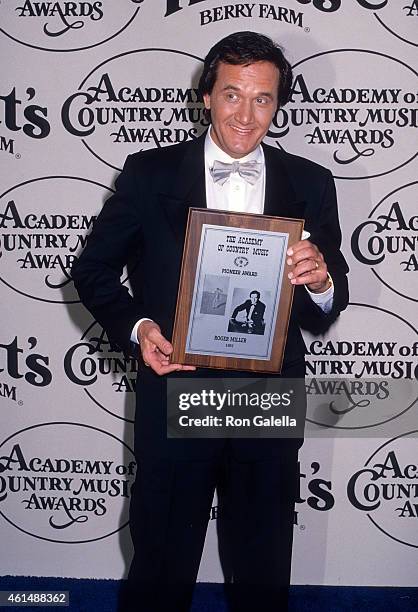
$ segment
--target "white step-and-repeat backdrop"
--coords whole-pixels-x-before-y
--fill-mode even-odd
[[[0,516],[1,562],[3,574],[119,578],[125,574],[131,555],[127,507],[136,467],[132,450],[136,364],[111,350],[105,333],[79,303],[69,272],[128,153],[194,138],[207,127],[195,88],[204,55],[214,42],[233,31],[248,29],[268,34],[283,46],[294,67],[295,84],[291,103],[276,114],[267,142],[329,166],[336,179],[344,239],[343,248],[351,268],[351,305],[326,337],[308,339],[308,374],[320,381],[338,376],[351,381],[339,391],[347,399],[344,410],[331,403],[309,417],[334,436],[307,439],[300,457],[300,496],[296,515],[293,583],[360,585],[415,585],[418,556],[418,445],[413,433],[418,365],[418,239],[417,172],[418,80],[417,76],[418,0],[283,0],[275,3],[208,0],[138,0],[66,1],[4,0],[0,4],[1,81],[0,100],[0,273],[1,285],[0,388],[1,406],[0,474]],[[218,582],[222,579],[216,552],[215,520],[211,520],[199,579]],[[401,383],[396,393],[388,394],[388,381]]]

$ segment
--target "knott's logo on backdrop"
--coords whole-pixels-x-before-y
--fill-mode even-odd
[[[52,373],[49,367],[50,357],[40,353],[38,345],[39,340],[33,336],[26,338],[21,338],[16,336],[12,339],[9,339],[5,342],[0,343],[0,398],[12,401],[22,406],[24,402],[22,398],[28,392],[33,395],[33,388],[43,388],[49,385],[52,379]]]
[[[0,446],[0,515],[9,523],[26,534],[45,540],[63,543],[79,543],[103,539],[117,532],[128,524],[128,502],[136,468],[133,452],[126,444],[111,434],[94,427],[72,423],[44,423],[21,430],[6,439]]]
[[[276,22],[281,22],[299,27],[300,28],[305,28],[306,33],[311,30],[305,26],[304,19],[304,13],[290,8],[269,4],[261,3],[257,5],[254,3],[238,3],[234,4],[226,4],[207,9],[200,11],[200,25],[203,26],[225,20],[238,19],[252,19],[256,18],[272,20]]]
[[[275,4],[261,2],[257,3],[230,2],[205,9],[199,10],[207,0],[166,0],[166,9],[165,18],[175,14],[187,7],[198,7],[201,26],[226,20],[239,19],[245,20],[252,19],[257,17],[291,24],[304,27],[304,13],[296,10]],[[416,19],[418,15],[418,0],[405,0],[405,2],[399,2],[384,0],[351,0],[352,9],[358,8],[361,10],[365,9],[377,19],[381,26],[392,35],[403,41],[412,45],[417,45],[417,34]],[[342,0],[294,0],[296,9],[302,5],[323,13],[336,13],[342,6]],[[362,14],[356,14],[352,19],[361,18]],[[305,28],[305,31],[310,31],[310,28]],[[349,4],[348,0],[344,4]]]
[[[332,490],[332,481],[321,476],[320,472],[321,468],[321,464],[317,461],[312,461],[307,468],[303,468],[298,461],[298,488],[296,496],[296,509],[294,515],[294,524],[299,526],[302,531],[307,526],[301,523],[301,514],[306,507],[319,512],[326,512],[332,509],[335,504],[335,499]],[[219,515],[219,506],[213,506],[211,510],[210,519],[213,520],[217,519]]]
[[[369,214],[367,220],[358,225],[351,238],[351,246],[353,254],[359,262],[369,267],[382,284],[392,291],[410,300],[418,302],[418,213],[417,209],[418,193],[418,182],[414,181],[393,191],[382,199]]]
[[[47,302],[73,303],[79,300],[70,275],[71,267],[85,244],[88,234],[91,230],[101,202],[111,193],[110,189],[99,183],[82,178],[66,176],[52,176],[30,180],[13,187],[0,196],[0,280],[10,288],[21,294],[34,299]]]
[[[341,49],[320,53],[303,60],[294,66],[294,82],[289,104],[278,111],[272,123],[268,136],[285,149],[315,160],[330,168],[335,177],[345,179],[359,179],[377,177],[391,172],[407,164],[417,156],[416,144],[417,134],[413,129],[418,127],[417,86],[417,72],[404,63],[389,56],[372,51],[347,49]]]
[[[307,350],[306,374],[307,406],[307,420],[316,425],[348,430],[365,429],[384,425],[407,414],[417,400],[418,358],[418,332],[413,325],[396,314],[374,306],[352,303],[326,335],[320,338],[304,334]]]
[[[189,140],[199,135],[208,124],[204,116],[204,110],[197,91],[197,82],[201,67],[201,59],[185,52],[163,49],[143,49],[120,54],[101,63],[84,78],[77,91],[67,98],[62,107],[62,123],[70,134],[80,138],[86,147],[98,160],[119,171],[126,156],[139,150],[160,147]],[[173,61],[177,68],[173,72]]]
[[[298,490],[296,500],[295,525],[300,525],[299,515],[299,511],[307,506],[312,509],[322,512],[328,511],[332,509],[335,503],[334,496],[332,492],[332,484],[331,480],[320,477],[320,473],[321,466],[319,462],[313,461],[302,473],[300,462],[298,464],[299,475]]]
[[[362,468],[352,475],[348,482],[347,489],[348,498],[354,507],[367,515],[372,524],[381,532],[393,540],[411,547],[418,548],[418,532],[417,528],[418,510],[418,485],[417,442],[416,438],[418,431],[411,431],[388,441],[377,449],[367,460]]]
[[[48,108],[38,103],[36,91],[34,87],[27,87],[24,93],[16,91],[16,87],[13,87],[6,95],[0,95],[0,125],[6,127],[7,133],[0,134],[0,152],[6,152],[19,158],[22,157],[16,147],[16,137],[22,134],[32,139],[42,139],[47,137],[50,132],[50,124],[48,120]]]
[[[137,15],[144,0],[120,0],[116,3],[111,0],[105,0],[99,1],[87,0],[71,2],[66,1],[9,0],[0,4],[0,21],[2,25],[0,31],[13,40],[26,46],[47,51],[75,51],[91,48],[109,41],[120,34],[130,25]]]
[[[69,380],[82,388],[91,401],[102,409],[118,418],[133,422],[134,418],[136,381],[136,376],[138,369],[138,361],[133,358],[127,358],[115,347],[110,343],[105,332],[98,323],[94,322],[86,331],[79,342],[70,347],[64,356],[64,370]]]
[[[310,4],[316,9],[322,12],[331,13],[339,10],[343,0],[296,0],[299,4],[306,5]],[[180,0],[166,0],[166,10],[165,17],[169,16],[181,10],[187,6],[190,7],[208,1],[206,0],[190,0],[186,1]],[[365,9],[378,10],[387,5],[388,0],[378,0],[374,1],[368,0],[352,0]],[[249,5],[249,3],[239,3],[238,6],[244,7],[241,9],[243,13]]]

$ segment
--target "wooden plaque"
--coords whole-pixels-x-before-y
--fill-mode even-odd
[[[289,246],[300,240],[303,229],[304,220],[214,210],[191,208],[189,212],[178,295],[173,337],[174,350],[171,356],[171,362],[212,368],[266,372],[277,372],[281,370],[294,289],[287,276],[286,253]]]

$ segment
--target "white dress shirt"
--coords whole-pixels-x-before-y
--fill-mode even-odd
[[[264,209],[265,189],[265,163],[263,150],[260,144],[254,151],[239,159],[239,162],[256,161],[262,164],[262,172],[253,186],[237,173],[232,173],[225,184],[215,183],[210,172],[215,160],[227,163],[233,163],[238,161],[231,157],[216,145],[211,136],[211,127],[206,136],[204,147],[205,169],[205,179],[207,207],[211,209],[224,210],[249,213],[262,214]],[[334,290],[332,286],[322,293],[313,293],[305,287],[313,301],[326,313],[330,311],[332,307]],[[147,318],[141,318],[135,325],[132,331],[131,338],[133,342],[138,343],[137,334],[138,327],[142,321],[151,320]]]
[[[207,207],[211,209],[224,210],[249,213],[262,214],[264,206],[265,182],[265,164],[263,148],[259,145],[253,152],[238,160],[231,157],[216,145],[212,139],[209,131],[205,140],[204,155],[205,153],[205,179]],[[210,173],[212,167],[215,160],[231,164],[237,161],[241,162],[254,161],[261,163],[262,167],[261,175],[253,186],[249,183],[237,173],[232,173],[227,181],[222,185],[219,183],[215,183]]]

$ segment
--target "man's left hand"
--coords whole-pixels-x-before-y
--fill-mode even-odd
[[[314,293],[321,293],[327,290],[330,286],[327,267],[322,254],[316,245],[307,240],[301,240],[289,248],[287,252],[287,264],[293,266],[292,271],[288,273],[288,277],[293,285],[306,285],[309,290]]]

